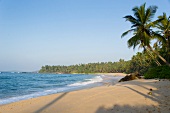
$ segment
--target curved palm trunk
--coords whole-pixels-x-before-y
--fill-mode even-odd
[[[156,59],[154,57],[150,52],[147,48],[147,50],[149,55],[154,59],[156,64],[159,66],[161,66],[161,63]]]
[[[147,48],[146,49],[144,45],[143,47],[147,52],[151,58],[152,58],[154,59],[156,64],[159,66],[161,66],[160,62],[156,59],[153,58],[155,56],[153,56]]]
[[[167,57],[169,63],[170,60],[170,36],[168,36],[167,39],[167,44],[168,54]]]
[[[164,63],[170,67],[170,63],[165,60],[159,53],[153,50],[151,46],[148,46],[148,48],[160,58]]]

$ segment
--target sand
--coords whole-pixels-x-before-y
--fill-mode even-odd
[[[122,73],[95,73],[95,75],[101,75],[114,76],[126,76],[128,74]]]
[[[151,80],[139,79],[141,80],[137,80],[119,83],[115,85],[109,85],[82,90],[56,94],[25,100],[9,104],[0,106],[0,113],[124,113],[170,113],[170,81],[168,80]],[[152,94],[148,94],[150,91]],[[152,91],[149,90],[152,89]]]

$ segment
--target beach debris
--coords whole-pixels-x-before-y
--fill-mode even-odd
[[[152,95],[152,92],[148,92],[149,95]],[[153,89],[151,88],[148,90],[153,91]]]
[[[152,95],[152,92],[147,93],[150,95]]]
[[[138,73],[133,73],[129,75],[127,75],[123,78],[119,80],[119,82],[130,81],[130,80],[141,79],[142,78],[140,74]]]

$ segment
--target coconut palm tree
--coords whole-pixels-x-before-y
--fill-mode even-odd
[[[151,51],[155,54],[164,62],[168,65],[170,66],[170,65],[163,57],[159,55],[159,53],[154,50],[153,49],[150,44],[152,39],[153,39],[156,37],[153,35],[157,34],[150,28],[158,23],[164,19],[162,18],[157,20],[152,22],[153,21],[151,21],[155,14],[157,10],[157,6],[151,6],[146,9],[145,7],[146,5],[145,3],[139,7],[135,6],[132,10],[134,14],[134,17],[130,15],[125,16],[124,18],[132,24],[131,29],[123,33],[121,37],[123,37],[132,32],[133,32],[133,36],[129,39],[127,43],[128,43],[128,48],[133,47],[134,50],[139,44],[139,47],[143,47],[145,51],[151,52],[149,51]]]
[[[164,52],[165,52],[166,59],[169,61],[170,61],[170,16],[168,17],[167,18],[166,13],[163,13],[163,15],[158,17],[159,19],[164,18],[164,20],[163,20],[156,25],[156,27],[160,30],[156,32],[160,34],[161,35],[157,35],[158,40],[155,44],[155,47],[161,47],[163,51]]]

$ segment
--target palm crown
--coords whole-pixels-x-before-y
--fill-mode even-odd
[[[134,7],[132,10],[134,14],[134,17],[130,15],[125,16],[124,18],[132,24],[131,29],[123,33],[121,37],[123,37],[128,34],[128,33],[133,32],[133,36],[128,40],[128,47],[133,47],[133,49],[138,45],[140,45],[140,47],[146,46],[150,46],[150,42],[152,38],[153,40],[153,31],[151,29],[152,25],[153,26],[161,20],[157,20],[153,22],[151,21],[155,14],[157,10],[157,7],[155,6],[151,6],[146,9],[145,10],[145,6],[146,4],[141,5],[143,6],[138,7]]]
[[[151,29],[151,28],[157,26],[155,25],[160,25],[157,23],[161,23],[160,22],[165,19],[161,17],[156,20],[152,22],[151,20],[152,20],[157,10],[157,6],[151,6],[146,9],[145,7],[146,5],[145,3],[139,7],[135,6],[132,10],[134,14],[134,17],[130,15],[125,16],[124,18],[132,24],[131,29],[123,33],[121,37],[123,37],[128,34],[128,33],[133,32],[133,36],[129,39],[127,43],[128,43],[128,47],[133,47],[134,50],[138,44],[139,46],[145,48],[143,49],[148,51],[148,55],[149,53],[151,57],[152,56],[150,52],[151,51],[155,54],[164,62],[169,66],[170,66],[170,64],[161,56],[160,55],[157,51],[153,50],[153,49],[150,45],[152,39],[155,39],[156,36],[157,38],[159,34],[158,34]]]
[[[157,36],[158,40],[156,44],[155,42],[156,48],[159,44],[160,48],[161,46],[162,48],[165,53],[165,55],[168,61],[170,61],[170,15],[168,18],[166,14],[167,13],[163,13],[163,15],[158,17],[159,19],[164,18],[164,20],[163,20],[155,26],[159,29],[158,33],[161,34]]]

